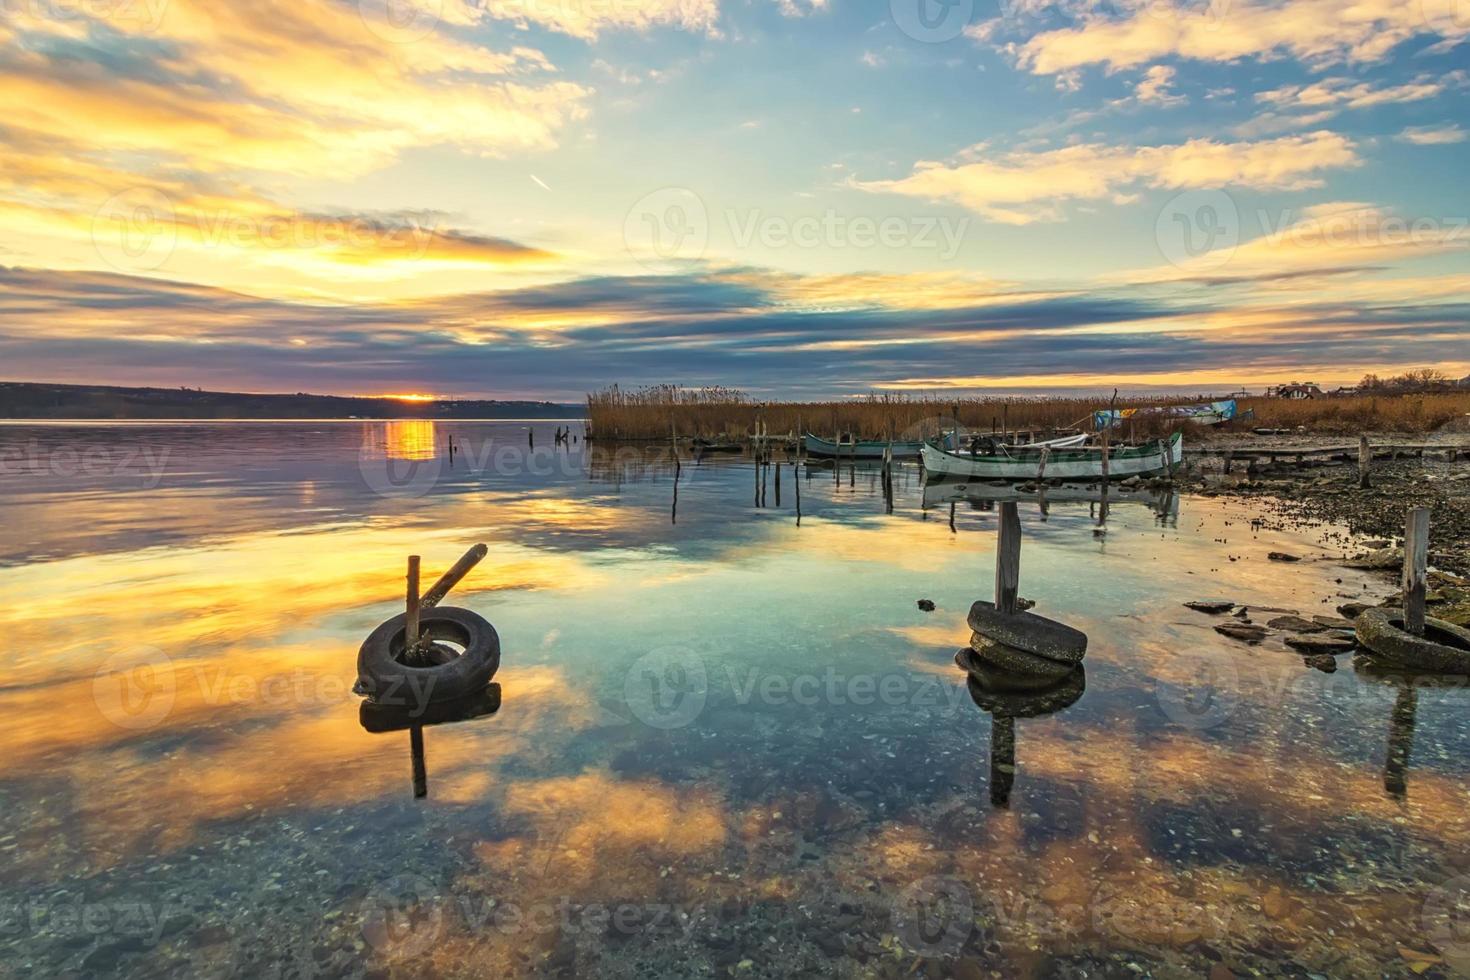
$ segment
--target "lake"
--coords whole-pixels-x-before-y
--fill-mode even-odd
[[[993,591],[996,508],[924,489],[916,465],[898,466],[890,514],[876,469],[783,471],[778,505],[772,470],[761,508],[749,457],[682,458],[676,500],[669,448],[554,447],[555,422],[337,422],[0,425],[0,580],[9,671],[1,685],[0,972],[17,976],[1029,976],[1470,975],[1470,693],[1456,683],[1416,686],[1340,662],[1335,674],[1310,669],[1276,638],[1251,647],[1213,631],[1221,619],[1182,605],[1214,596],[1309,616],[1392,593],[1393,582],[1336,564],[1338,529],[1267,527],[1242,502],[1167,494],[1112,504],[1103,527],[1091,501],[1022,502],[1021,595],[1089,636],[1084,682],[1055,698],[977,699],[952,658],[968,642],[967,607]],[[352,687],[363,637],[403,607],[405,556],[421,554],[428,582],[479,541],[489,555],[446,600],[486,616],[502,638],[498,711],[422,729],[427,796],[415,799],[410,733],[366,731]]]

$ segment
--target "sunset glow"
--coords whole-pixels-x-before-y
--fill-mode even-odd
[[[953,4],[914,10],[932,0],[841,3],[634,0],[620,4],[170,0],[138,4],[8,5],[0,16],[0,91],[10,109],[0,136],[0,343],[9,379],[286,391],[396,391],[418,379],[448,396],[575,398],[608,382],[724,384],[773,395],[819,397],[883,390],[1028,388],[1146,383],[1234,388],[1308,372],[1327,384],[1428,365],[1457,377],[1470,371],[1466,95],[1470,87],[1470,25],[1448,5],[1315,0],[1227,5]]]

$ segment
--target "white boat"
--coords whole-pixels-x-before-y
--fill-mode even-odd
[[[1058,449],[1050,447],[1000,447],[994,454],[976,456],[948,452],[926,443],[922,450],[922,460],[926,473],[943,476],[1002,481],[1048,480],[1090,481],[1102,479],[1103,451],[1100,447],[1077,447]],[[1108,451],[1109,479],[1167,474],[1184,459],[1182,433],[1175,433],[1172,437],[1136,446],[1110,447]]]

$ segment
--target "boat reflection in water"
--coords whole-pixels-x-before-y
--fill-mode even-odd
[[[501,704],[501,685],[493,682],[480,692],[450,701],[418,705],[394,705],[363,701],[359,710],[359,720],[363,729],[372,734],[383,734],[408,730],[410,734],[410,749],[415,799],[427,797],[427,771],[423,737],[423,727],[465,722],[497,713]]]
[[[1036,502],[1042,522],[1048,520],[1052,503],[1089,503],[1091,516],[1097,523],[1096,535],[1104,533],[1109,511],[1115,505],[1143,505],[1154,512],[1158,526],[1177,527],[1179,512],[1179,496],[1171,488],[1127,487],[1114,485],[1065,483],[1053,486],[1035,483],[1012,483],[926,479],[923,489],[923,508],[926,512],[931,508],[948,505],[950,530],[955,530],[956,505],[963,503],[976,510],[992,510],[997,503],[1016,502]]]

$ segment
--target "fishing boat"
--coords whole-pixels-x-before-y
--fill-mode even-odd
[[[951,452],[968,452],[973,455],[972,447],[978,448],[980,452],[988,455],[1003,449],[1015,453],[1038,452],[1045,447],[1051,450],[1080,447],[1084,445],[1089,437],[1087,433],[1079,433],[1050,439],[1024,443],[1009,443],[996,436],[970,435],[969,446],[963,445],[964,439],[960,434],[953,431],[946,431],[937,443],[938,448]]]
[[[888,447],[892,447],[892,459],[918,458],[923,443],[918,441],[896,441],[844,439],[840,441],[825,439],[807,432],[804,436],[805,453],[811,457],[881,461]]]
[[[744,447],[741,443],[726,441],[727,442],[712,441],[696,438],[692,444],[693,451],[697,454],[715,454],[719,453],[736,454],[744,451]]]
[[[1117,427],[1127,420],[1149,416],[1162,416],[1184,420],[1200,425],[1217,425],[1237,418],[1237,403],[1233,398],[1201,404],[1192,405],[1150,406],[1142,408],[1103,409],[1093,412],[1094,428],[1099,431],[1104,428]]]
[[[1005,481],[1043,479],[1082,481],[1101,480],[1103,473],[1103,452],[1102,448],[1082,447],[1056,449],[1049,447],[1002,447],[988,455],[972,455],[948,452],[930,444],[922,446],[922,459],[926,474],[973,479]],[[1172,437],[1134,446],[1121,446],[1108,449],[1109,479],[1167,474],[1184,459],[1182,433],[1175,433]]]

